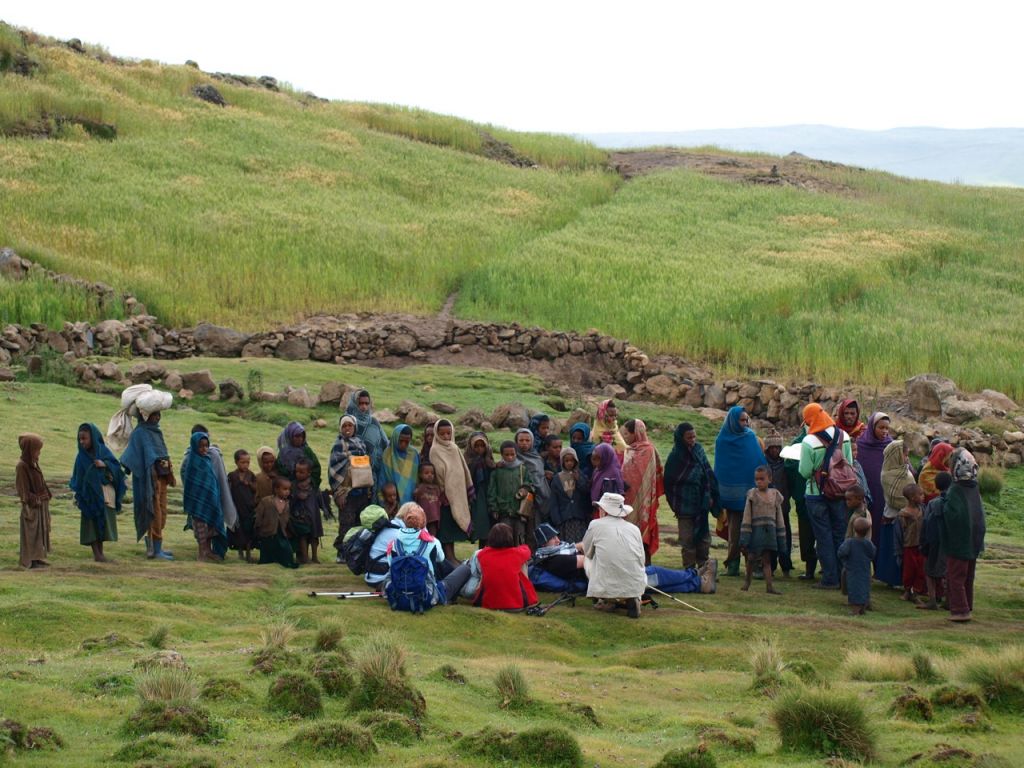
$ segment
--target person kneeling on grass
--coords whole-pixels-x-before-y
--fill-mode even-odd
[[[622,494],[605,493],[597,503],[600,517],[590,523],[583,540],[584,567],[588,578],[587,596],[598,599],[597,607],[602,610],[614,610],[618,600],[624,601],[630,618],[639,618],[641,597],[646,589],[645,554],[640,530],[625,519],[632,511],[624,502]]]

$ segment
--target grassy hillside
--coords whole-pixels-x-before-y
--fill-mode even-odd
[[[740,184],[678,169],[622,183],[602,168],[603,152],[564,137],[518,133],[401,107],[320,101],[287,88],[274,92],[216,81],[195,69],[80,55],[61,45],[26,44],[15,32],[0,30],[0,135],[0,207],[0,240],[50,267],[131,290],[168,324],[187,324],[206,319],[253,330],[311,313],[362,310],[434,312],[452,290],[461,290],[456,314],[477,319],[512,319],[566,329],[598,328],[652,349],[706,359],[720,366],[882,384],[927,370],[949,374],[964,388],[993,387],[1024,397],[1024,374],[1016,359],[1024,340],[1023,191],[955,187],[839,168],[820,171],[836,193]],[[0,321],[48,322],[95,315],[97,308],[45,284],[0,284]],[[190,88],[213,81],[231,105],[223,109],[195,99]],[[496,140],[515,157],[539,164],[529,169],[494,160]],[[117,139],[102,139],[88,125],[115,125]],[[15,73],[17,57],[35,62],[31,77]],[[24,135],[32,125],[56,138],[44,140]]]
[[[10,435],[31,428],[46,438],[41,466],[55,489],[52,570],[27,573],[16,568],[18,506],[10,494],[16,446],[12,438],[0,442],[0,716],[55,729],[66,742],[62,752],[23,752],[11,763],[21,765],[245,766],[271,758],[283,765],[337,765],[338,761],[302,759],[285,744],[306,722],[269,711],[266,693],[272,679],[251,670],[261,630],[285,621],[298,629],[290,645],[308,665],[315,631],[327,623],[344,627],[343,646],[357,655],[375,632],[388,631],[408,651],[411,680],[428,701],[423,738],[406,747],[379,740],[380,753],[356,764],[400,766],[483,766],[507,764],[466,755],[456,738],[488,726],[513,730],[556,725],[568,729],[582,745],[585,765],[653,766],[668,749],[693,746],[703,733],[720,767],[821,766],[825,758],[784,751],[770,719],[774,700],[751,689],[750,643],[774,635],[785,660],[809,663],[832,692],[859,698],[878,734],[879,766],[899,766],[912,755],[953,743],[999,768],[1021,764],[1020,707],[992,705],[973,729],[960,723],[962,710],[937,709],[931,723],[892,718],[888,708],[909,686],[928,696],[941,684],[906,679],[911,653],[926,653],[950,683],[961,684],[963,660],[974,651],[996,651],[1020,639],[1021,523],[1008,513],[1019,506],[1024,471],[1009,472],[1002,505],[991,504],[989,547],[978,571],[977,619],[968,627],[951,626],[942,615],[913,610],[890,590],[874,590],[875,611],[861,619],[846,617],[842,598],[793,580],[779,584],[785,595],[769,602],[759,587],[743,594],[736,579],[723,579],[718,595],[683,597],[707,612],[695,614],[667,601],[635,622],[595,612],[585,600],[540,618],[487,612],[464,605],[432,611],[423,617],[392,613],[381,601],[312,601],[308,590],[360,588],[361,582],[333,563],[291,571],[230,561],[217,567],[190,562],[195,547],[179,513],[169,519],[167,546],[180,555],[177,563],[148,563],[132,541],[130,511],[119,518],[121,541],[105,547],[114,564],[94,565],[78,541],[78,517],[63,486],[73,461],[75,428],[82,419],[104,424],[117,402],[113,398],[47,383],[0,385],[0,419]],[[110,758],[133,742],[120,728],[137,706],[133,664],[154,652],[147,639],[163,626],[167,631],[166,647],[181,652],[200,686],[210,679],[233,681],[235,697],[203,702],[222,731],[213,743],[186,736]],[[407,396],[444,398],[462,409],[514,399],[538,405],[542,387],[533,379],[461,369],[380,372],[346,367],[346,381],[372,375],[381,406],[392,406]],[[296,409],[228,417],[200,398],[190,407],[168,411],[163,425],[172,454],[183,451],[190,424],[202,420],[226,450],[270,442],[279,428],[258,418],[308,420],[312,414]],[[260,361],[266,387],[318,383],[339,375],[335,365]],[[492,682],[497,670],[511,660],[521,666],[536,702],[522,710],[503,710]],[[882,653],[880,679],[855,682],[841,665],[848,651],[862,648]],[[650,406],[635,413],[664,428],[692,414]],[[324,719],[354,721],[341,700],[326,698]],[[196,361],[242,379],[242,361]],[[655,562],[676,566],[680,552],[665,540]],[[333,436],[330,430],[309,430],[315,449],[323,455]],[[454,665],[467,681],[456,685],[438,672],[443,663]],[[566,709],[569,703],[592,706],[599,724]],[[86,650],[82,643],[113,634],[121,640]],[[663,538],[673,535],[671,515],[662,507]],[[180,487],[172,492],[172,513],[181,509]],[[785,673],[785,688],[802,687],[794,675]],[[707,445],[711,432],[698,416],[701,438]],[[668,433],[657,431],[662,449]]]

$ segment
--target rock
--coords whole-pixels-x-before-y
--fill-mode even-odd
[[[102,346],[110,346],[120,343],[122,334],[127,330],[125,324],[115,319],[103,320],[94,327],[94,336],[97,342]]]
[[[704,403],[705,407],[715,410],[723,410],[726,404],[726,392],[724,388],[716,384],[714,384],[706,388],[704,398]]]
[[[397,333],[388,336],[384,343],[384,349],[390,355],[396,355],[400,356],[409,354],[418,348],[418,341],[414,335],[407,333]]]
[[[202,84],[194,86],[190,92],[196,97],[206,102],[223,107],[227,107],[227,102],[217,88],[210,84]]]
[[[462,344],[452,344],[447,347],[447,351],[453,354],[457,354],[462,352]]]
[[[936,416],[943,413],[942,404],[944,400],[955,397],[957,391],[955,383],[951,380],[937,374],[922,374],[906,380],[905,384],[910,406],[913,411],[929,416]]]
[[[339,382],[326,382],[321,387],[318,396],[318,400],[319,404],[336,405],[346,407],[352,392],[358,389],[351,385]]]
[[[221,399],[227,401],[240,401],[244,399],[244,392],[241,385],[234,379],[229,378],[219,383],[218,387]]]
[[[704,396],[699,385],[693,385],[686,391],[683,397],[683,403],[692,408],[703,406]]]
[[[308,340],[300,337],[291,337],[280,342],[275,351],[275,356],[281,359],[292,361],[303,360],[309,359],[310,349]]]
[[[922,456],[927,454],[930,444],[929,438],[917,430],[908,430],[901,435],[905,446],[912,454]]]
[[[232,329],[204,322],[197,325],[192,334],[199,354],[221,357],[232,357],[240,355],[250,339],[247,335]]]
[[[397,423],[399,420],[398,416],[391,410],[387,409],[383,409],[374,412],[374,415],[381,424],[386,424]]]
[[[176,391],[182,389],[183,385],[182,376],[176,371],[172,371],[167,373],[162,382],[164,387],[169,390]]]
[[[166,369],[164,365],[156,361],[151,360],[133,364],[129,369],[128,376],[133,383],[146,383],[155,380],[163,379],[166,375]]]
[[[507,403],[497,406],[491,415],[489,420],[496,428],[500,428],[504,427],[509,416],[514,409],[525,410],[521,404],[517,403]]]
[[[122,378],[122,374],[117,364],[111,361],[106,361],[100,365],[100,369],[98,373],[99,377],[103,379],[117,381]]]
[[[180,400],[190,400],[194,397],[194,393],[190,390],[186,388],[180,388],[177,395]]]
[[[266,357],[266,352],[263,346],[258,342],[253,342],[251,341],[244,345],[241,351],[241,356],[245,358],[261,358]]]
[[[439,401],[431,404],[431,406],[437,413],[448,415],[456,413],[457,409],[455,406],[448,403]]]
[[[571,426],[577,423],[584,423],[591,427],[593,419],[592,415],[585,409],[580,408],[575,408],[569,415],[566,420],[567,425],[571,428]]]
[[[1023,463],[1020,454],[1008,452],[1002,455],[1002,465],[1007,468],[1017,468]]]
[[[542,336],[534,342],[531,354],[536,359],[542,359],[555,360],[559,355],[559,346],[556,338],[549,336]]]
[[[38,355],[29,355],[24,358],[24,364],[27,371],[30,375],[38,375],[42,373],[43,363],[42,357]]]
[[[188,671],[189,667],[180,653],[173,650],[160,650],[135,662],[134,667],[137,669],[147,670],[163,668],[171,668],[184,670]]]
[[[318,336],[314,341],[311,352],[311,358],[318,361],[328,361],[332,360],[334,356],[333,347],[331,341],[327,337]]]
[[[289,404],[294,406],[308,409],[316,406],[316,401],[309,393],[305,387],[291,389],[287,395],[287,400]]]
[[[942,415],[944,419],[954,424],[962,424],[966,422],[983,418],[992,414],[992,407],[985,400],[960,400],[951,398],[942,402]]]
[[[1002,436],[1004,441],[1009,444],[1012,444],[1024,442],[1024,431],[1004,431]]]
[[[787,411],[799,405],[802,401],[801,397],[791,392],[785,391],[779,396],[779,406],[782,411]]]
[[[566,412],[570,410],[563,397],[553,396],[542,399],[542,402],[553,410],[562,413]]]
[[[277,80],[274,77],[265,75],[258,78],[258,83],[266,89],[274,91],[278,91],[279,89]]]
[[[724,410],[708,407],[697,408],[698,413],[710,421],[716,422],[725,420],[728,415],[728,412]]]
[[[761,391],[761,386],[755,383],[747,383],[742,385],[739,390],[739,395],[740,399],[750,399],[759,398]]]
[[[675,399],[678,386],[671,376],[664,374],[659,374],[647,379],[645,383],[647,392],[654,399],[667,401]]]
[[[10,368],[0,368],[0,382],[10,382],[15,380],[15,376],[13,372]]]
[[[439,418],[436,414],[427,410],[422,406],[412,401],[407,400],[402,402],[395,412],[405,423],[413,427],[423,427],[433,423]]]
[[[983,389],[978,397],[996,408],[1006,412],[1011,412],[1018,409],[1017,404],[1006,395],[1000,392],[989,389]]]
[[[313,421],[313,427],[317,429],[322,429],[327,427],[327,421],[322,418],[318,418]]]
[[[190,390],[196,394],[209,394],[216,391],[217,387],[210,371],[206,369],[198,371],[185,373],[181,376],[182,382],[182,386]]]
[[[52,349],[59,354],[64,354],[70,349],[67,341],[60,333],[53,331],[47,332],[47,345]]]
[[[21,280],[24,276],[26,271],[23,262],[20,256],[10,248],[5,247],[0,250],[0,275],[12,280]]]
[[[622,399],[626,397],[627,391],[622,386],[615,384],[608,384],[603,388],[602,392],[607,398],[616,399]]]
[[[482,424],[486,421],[486,415],[480,409],[472,408],[465,412],[458,422],[461,425],[471,427],[476,429],[480,429]]]

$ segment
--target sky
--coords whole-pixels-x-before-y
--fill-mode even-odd
[[[574,133],[681,130],[810,124],[877,130],[903,126],[957,128],[1024,127],[1024,100],[1019,99],[1020,31],[1024,26],[1024,4],[1010,1],[826,0],[627,2],[537,0],[457,2],[327,2],[201,2],[0,0],[0,20],[61,39],[74,37],[103,46],[115,55],[174,63],[196,60],[204,70],[271,76],[327,98],[414,106],[516,129]]]

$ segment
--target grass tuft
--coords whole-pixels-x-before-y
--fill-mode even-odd
[[[144,641],[153,648],[160,649],[164,649],[170,634],[170,630],[168,626],[164,625],[160,625],[153,629],[148,635],[144,637]]]
[[[464,736],[457,743],[459,751],[500,763],[511,762],[531,766],[544,766],[552,768],[582,768],[583,756],[577,740],[567,731],[561,728],[539,727],[519,733],[487,727],[476,733]]]
[[[281,650],[285,649],[294,638],[296,633],[296,624],[289,622],[278,622],[261,630],[260,637],[264,649],[268,649]]]
[[[355,664],[359,679],[348,700],[349,711],[379,710],[403,713],[415,718],[422,717],[426,710],[426,701],[420,692],[413,687],[407,677],[405,665],[405,654],[395,638],[385,633],[380,633],[371,636],[364,644]]]
[[[323,689],[326,696],[339,697],[348,696],[355,684],[355,679],[350,669],[352,660],[346,654],[336,653],[318,653],[310,662],[310,672]]]
[[[201,687],[199,698],[208,701],[237,701],[246,697],[246,690],[238,681],[224,677],[215,677],[206,680]]]
[[[959,709],[969,709],[982,710],[986,705],[981,695],[972,690],[961,688],[951,685],[946,685],[938,688],[931,693],[930,700],[935,707]]]
[[[528,684],[525,677],[517,664],[508,664],[497,671],[494,682],[501,700],[499,707],[514,710],[526,708],[531,702]]]
[[[460,685],[465,685],[467,681],[464,675],[458,671],[456,667],[451,664],[444,664],[435,671],[435,675],[441,679],[450,682]]]
[[[923,721],[931,721],[934,715],[932,703],[928,699],[912,690],[909,690],[895,698],[890,710],[893,716],[906,720]]]
[[[791,751],[846,758],[871,760],[876,754],[875,735],[864,708],[855,697],[818,689],[787,692],[778,701],[770,716],[779,732],[783,748]]]
[[[126,736],[140,736],[151,733],[169,733],[193,736],[202,739],[210,739],[219,735],[220,730],[213,721],[208,711],[200,707],[187,704],[170,704],[159,701],[146,701],[130,716],[123,729]]]
[[[751,643],[749,647],[750,653],[749,659],[753,674],[752,689],[770,696],[776,695],[783,685],[783,673],[787,670],[787,665],[783,658],[776,637],[765,637]]]
[[[300,729],[293,738],[286,743],[288,747],[310,757],[329,758],[336,760],[361,760],[375,754],[378,750],[372,734],[365,728],[342,722],[333,721],[319,723]]]
[[[960,666],[960,677],[961,681],[978,687],[987,702],[995,708],[1013,711],[1024,709],[1024,646],[1014,645],[994,652],[976,651],[964,657]]]
[[[677,749],[667,752],[653,768],[717,768],[717,763],[713,755],[707,748],[705,744],[701,743],[696,747],[688,749]]]
[[[1005,484],[1005,473],[1000,469],[996,467],[982,467],[979,472],[978,477],[978,489],[982,496],[987,497],[998,498],[1002,492]]]
[[[271,684],[268,691],[268,707],[274,711],[305,717],[318,717],[323,710],[321,691],[315,680],[307,674],[299,672],[288,672],[277,677]]]
[[[936,667],[931,657],[923,651],[919,651],[914,653],[911,660],[914,668],[914,679],[918,682],[928,684],[936,683],[942,681],[942,676]]]
[[[167,668],[154,668],[140,673],[136,676],[135,689],[142,703],[189,704],[195,701],[198,695],[198,690],[193,676],[189,671],[177,668],[165,667]]]
[[[344,636],[343,628],[339,624],[329,623],[321,626],[318,630],[314,642],[314,650],[320,652],[329,652],[337,650]]]
[[[376,739],[402,746],[410,746],[422,737],[422,730],[420,725],[416,720],[397,713],[378,711],[361,712],[357,719],[359,724],[369,729]]]
[[[856,649],[848,651],[842,666],[842,672],[848,680],[868,682],[907,681],[914,677],[914,668],[909,659],[902,656],[865,649]]]

